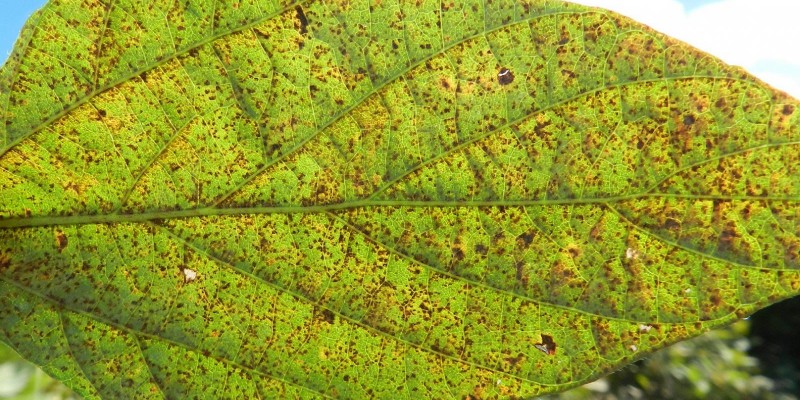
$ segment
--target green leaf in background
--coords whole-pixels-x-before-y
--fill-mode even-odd
[[[594,379],[665,346],[731,322],[797,292],[800,287],[800,170],[800,112],[797,101],[701,52],[615,14],[558,1],[196,1],[86,2],[51,2],[30,20],[0,79],[0,339],[87,398],[493,398],[557,392]]]

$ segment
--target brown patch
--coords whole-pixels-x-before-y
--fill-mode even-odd
[[[511,84],[514,80],[514,75],[512,71],[507,68],[503,68],[498,72],[497,76],[498,82],[501,85],[506,85]]]
[[[68,244],[68,240],[66,235],[63,231],[59,230],[56,230],[55,235],[56,243],[58,252],[61,253],[66,248]]]
[[[612,333],[609,322],[601,319],[593,319],[593,331],[597,345],[600,354],[611,354],[614,350],[615,346],[617,343],[613,340],[615,335]]]
[[[532,233],[530,232],[526,232],[517,237],[517,242],[518,246],[523,247],[528,247],[532,243],[534,238]]]
[[[297,18],[299,22],[299,29],[301,34],[306,34],[307,32],[308,20],[301,6],[299,5],[295,7],[296,15]]]
[[[536,348],[546,354],[551,356],[556,354],[556,348],[557,346],[553,339],[551,335],[541,334],[542,342],[534,345]]]
[[[580,256],[581,252],[580,248],[573,244],[572,244],[568,246],[567,251],[569,254],[571,258],[576,258]]]
[[[516,277],[517,281],[521,283],[524,287],[527,287],[529,283],[529,278],[527,273],[524,267],[525,267],[525,263],[522,261],[518,261],[516,264]]]
[[[524,356],[522,353],[518,353],[516,357],[509,357],[505,358],[505,361],[512,367],[514,367],[526,358]]]
[[[335,320],[335,314],[331,311],[327,309],[322,309],[321,314],[322,318],[329,324],[333,324]]]
[[[740,236],[734,223],[730,222],[724,226],[719,238],[718,250],[725,253],[735,252],[737,249],[737,242]]]
[[[10,265],[10,258],[5,254],[0,253],[0,271],[3,270],[7,269]]]
[[[459,247],[453,247],[452,249],[452,253],[453,257],[456,261],[460,261],[464,259],[465,258],[465,254],[463,250]]]

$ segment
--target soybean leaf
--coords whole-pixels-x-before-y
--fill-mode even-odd
[[[115,1],[51,2],[31,19],[0,75],[0,339],[88,398],[491,398],[551,393],[586,382],[665,346],[728,323],[798,292],[800,113],[797,101],[712,57],[614,13],[553,0],[353,1]]]

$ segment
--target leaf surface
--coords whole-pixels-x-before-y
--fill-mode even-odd
[[[89,1],[50,3],[30,20],[0,79],[0,339],[88,398],[490,398],[546,394],[587,382],[667,345],[730,322],[799,291],[800,112],[797,101],[695,49],[610,12],[554,1],[531,0],[385,1]]]

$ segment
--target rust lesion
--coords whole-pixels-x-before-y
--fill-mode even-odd
[[[5,253],[0,253],[0,271],[3,271],[9,268],[11,264],[11,261],[9,255]]]
[[[55,237],[56,247],[59,253],[62,253],[64,250],[68,245],[68,240],[67,236],[62,230],[58,229],[55,232]]]

